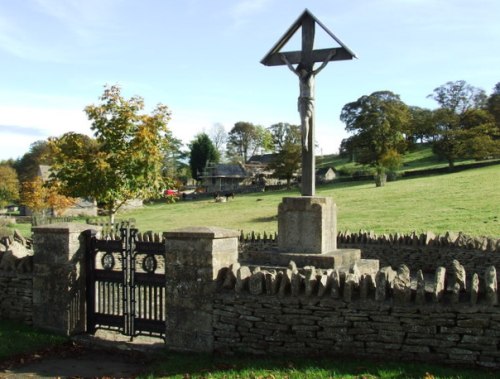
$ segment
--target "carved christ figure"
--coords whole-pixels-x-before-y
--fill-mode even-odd
[[[284,54],[280,54],[282,60],[294,74],[298,75],[300,92],[298,99],[298,109],[301,119],[301,124],[302,144],[305,151],[308,151],[308,137],[310,129],[312,126],[312,120],[314,112],[314,95],[315,75],[325,68],[328,63],[335,53],[333,50],[317,70],[308,69],[308,68],[300,62],[296,68],[290,63]]]

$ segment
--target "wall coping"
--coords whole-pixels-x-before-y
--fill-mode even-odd
[[[90,229],[96,229],[96,227],[92,225],[82,224],[70,222],[66,222],[62,223],[58,223],[38,226],[32,228],[33,233],[55,233],[60,234],[81,233]]]
[[[236,230],[229,229],[217,227],[186,227],[173,230],[174,231],[165,232],[164,235],[167,239],[191,239],[195,238],[202,239],[214,239],[235,238],[239,238],[240,232]]]

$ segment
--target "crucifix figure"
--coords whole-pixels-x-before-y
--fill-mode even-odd
[[[306,9],[299,18],[261,61],[265,65],[273,66],[278,65],[286,65],[299,79],[300,91],[298,101],[298,109],[301,120],[302,144],[302,175],[301,192],[303,196],[315,196],[315,168],[314,145],[314,92],[315,76],[331,61],[352,59],[356,56],[316,18]],[[316,23],[341,46],[340,47],[327,49],[313,49]],[[302,51],[284,52],[280,51],[300,27],[302,31]],[[320,66],[315,70],[313,65],[317,62],[321,62]]]
[[[295,68],[288,60],[284,54],[280,55],[283,61],[293,73],[297,75],[299,79],[299,88],[300,90],[298,100],[298,109],[301,119],[302,147],[307,153],[309,150],[308,142],[309,138],[309,130],[313,128],[314,106],[314,100],[315,94],[314,89],[315,81],[315,77],[328,63],[335,53],[332,51],[326,60],[321,65],[319,68],[315,70],[309,69],[301,63]]]

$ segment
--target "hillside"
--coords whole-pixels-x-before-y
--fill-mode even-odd
[[[500,182],[500,165],[449,174],[401,180],[390,182],[384,187],[376,188],[372,181],[335,183],[318,187],[317,196],[332,196],[338,207],[338,229],[356,231],[361,229],[373,231],[377,233],[403,233],[432,231],[436,233],[443,233],[447,231],[462,232],[474,236],[500,237],[500,192],[497,187]],[[159,232],[187,226],[217,226],[246,231],[273,232],[277,230],[276,218],[278,205],[284,196],[298,196],[299,192],[295,190],[238,195],[227,203],[216,203],[211,199],[164,204],[149,205],[142,209],[120,215],[120,218],[136,218],[138,227],[143,231],[150,230]]]
[[[440,159],[432,152],[432,148],[430,144],[419,144],[414,149],[403,156],[403,164],[400,170],[402,172],[407,171],[424,170],[447,167],[449,162]],[[336,155],[326,155],[317,157],[317,167],[333,167],[342,174],[352,174],[356,172],[363,172],[368,173],[374,170],[367,166],[363,166],[353,162],[349,162],[348,158],[343,158]],[[461,160],[457,160],[456,165],[475,163],[476,161],[468,159],[463,159]]]

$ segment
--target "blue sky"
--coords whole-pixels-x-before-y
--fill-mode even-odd
[[[308,1],[274,0],[0,0],[0,159],[21,157],[33,142],[70,131],[90,134],[90,124],[83,112],[84,106],[97,102],[105,84],[120,84],[125,96],[141,95],[150,110],[159,102],[168,105],[172,112],[171,131],[186,143],[197,133],[209,130],[216,123],[222,123],[228,132],[237,121],[247,121],[267,127],[278,122],[300,123],[297,111],[298,79],[285,66],[266,67],[259,62],[306,7],[346,45],[358,55],[358,60],[330,63],[318,76],[316,82],[316,138],[319,145],[318,154],[336,152],[341,140],[347,136],[339,117],[343,105],[378,90],[390,90],[400,95],[407,104],[435,108],[436,104],[427,97],[433,89],[448,81],[463,80],[490,93],[500,78],[500,0],[312,0]],[[318,30],[315,48],[324,48],[337,45]],[[298,40],[292,39],[283,51],[299,49]]]

